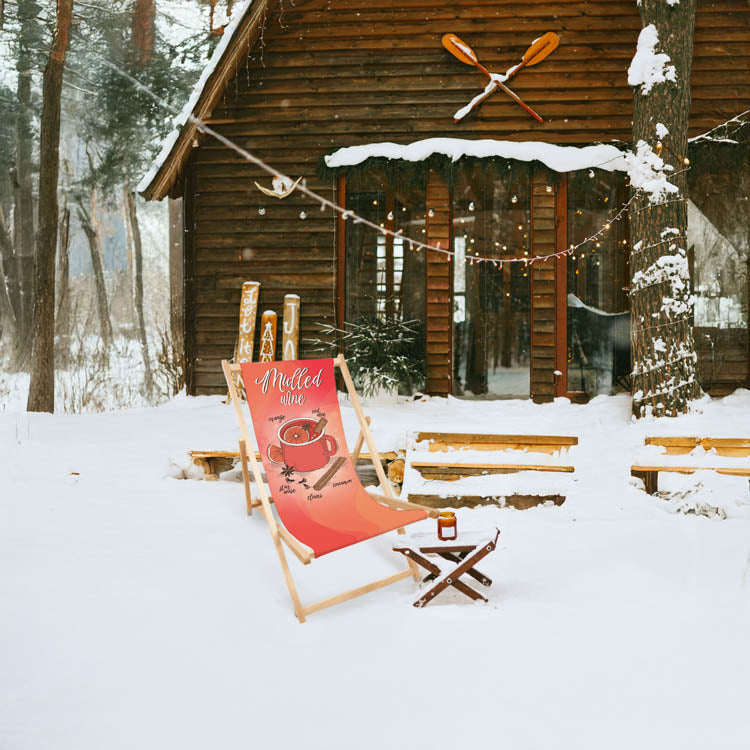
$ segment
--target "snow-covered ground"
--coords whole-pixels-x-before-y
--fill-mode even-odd
[[[178,398],[158,408],[80,415],[0,413],[0,746],[4,750],[88,748],[466,748],[747,748],[750,731],[750,497],[746,480],[732,477],[668,477],[660,482],[694,503],[723,507],[728,520],[676,513],[677,503],[647,496],[628,475],[647,434],[746,436],[750,425],[750,391],[741,391],[725,399],[700,403],[700,411],[678,419],[631,423],[627,397],[600,397],[584,407],[561,401],[538,407],[526,401],[475,402],[444,399],[368,406],[379,448],[405,447],[407,429],[579,435],[580,445],[567,457],[577,467],[563,507],[458,510],[459,531],[501,529],[499,549],[479,566],[494,579],[486,606],[444,594],[423,610],[415,610],[416,587],[411,579],[296,622],[264,521],[246,516],[241,485],[234,481],[178,481],[189,449],[233,449],[237,432],[231,408],[216,398]],[[385,536],[316,560],[308,568],[289,560],[304,602],[311,602],[403,567]],[[343,407],[350,437],[357,433],[352,411]]]

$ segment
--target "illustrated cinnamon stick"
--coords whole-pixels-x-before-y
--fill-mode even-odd
[[[312,435],[316,436],[320,434],[324,428],[327,423],[327,419],[325,417],[321,417],[312,430]]]
[[[318,480],[313,486],[313,490],[319,491],[325,487],[344,463],[347,461],[346,457],[340,456],[334,462],[331,466]]]

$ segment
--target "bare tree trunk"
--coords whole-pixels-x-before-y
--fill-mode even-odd
[[[139,53],[139,61],[142,66],[148,64],[153,52],[155,29],[155,0],[135,0],[132,25],[132,36],[135,46]]]
[[[94,223],[95,194],[92,190],[91,199],[91,212],[87,211],[80,201],[78,207],[78,215],[81,226],[87,238],[89,246],[93,270],[96,292],[101,335],[105,349],[109,352],[112,344],[113,334],[104,279],[102,256],[99,233]]]
[[[35,220],[32,176],[33,166],[33,140],[34,128],[32,122],[32,50],[36,42],[36,17],[40,11],[39,3],[30,0],[19,5],[18,12],[21,25],[17,65],[17,92],[18,112],[16,122],[15,179],[15,204],[13,225],[15,256],[15,276],[18,285],[16,293],[19,303],[17,319],[17,335],[14,348],[15,366],[21,369],[26,367],[30,353],[31,338],[28,334],[31,324]]]
[[[130,222],[133,241],[135,265],[134,304],[137,318],[138,330],[144,365],[144,385],[147,395],[151,396],[153,389],[153,381],[148,349],[143,303],[143,265],[142,242],[140,230],[137,217],[135,193],[128,191],[126,195],[128,214]]]
[[[675,79],[657,83],[646,94],[639,85],[634,92],[633,141],[634,149],[642,140],[672,168],[670,180],[679,190],[657,203],[651,202],[648,194],[641,192],[630,206],[630,223],[633,248],[631,254],[631,313],[633,414],[639,418],[650,413],[656,416],[674,416],[686,412],[690,401],[702,395],[696,374],[696,357],[691,323],[692,309],[687,251],[687,184],[684,161],[687,154],[688,119],[690,107],[690,77],[696,0],[681,0],[678,4],[669,5],[662,0],[641,0],[640,9],[644,27],[653,24],[658,34],[657,53],[666,53],[675,69]],[[667,128],[668,133],[656,128],[658,122]]]
[[[0,334],[4,336],[10,332],[11,336],[15,336],[16,324],[16,311],[10,293],[12,281],[9,271],[13,268],[13,244],[5,222],[4,214],[0,205]]]
[[[68,335],[70,326],[69,268],[70,224],[70,210],[66,203],[63,209],[60,227],[58,248],[59,254],[59,279],[57,297],[56,331],[58,335]]]
[[[27,410],[54,412],[54,342],[55,304],[55,259],[58,224],[58,208],[57,185],[59,169],[59,151],[62,85],[65,55],[67,50],[72,14],[73,0],[58,0],[56,26],[49,58],[44,72],[43,87],[43,106],[40,137],[39,228],[36,239],[34,266],[34,295],[32,333],[32,365]]]
[[[134,303],[135,267],[133,245],[133,236],[129,208],[129,191],[127,187],[123,187],[122,194],[123,198],[122,205],[122,219],[126,234],[126,259],[127,263],[128,303],[128,319],[135,330],[137,322]]]

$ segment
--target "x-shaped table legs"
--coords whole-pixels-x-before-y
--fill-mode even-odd
[[[487,587],[493,582],[474,567],[476,563],[495,550],[499,531],[493,539],[478,545],[447,545],[418,547],[419,552],[407,547],[394,547],[394,551],[399,551],[429,572],[423,582],[435,581],[434,585],[430,588],[414,603],[414,607],[423,607],[450,585],[466,596],[474,600],[487,601],[486,597],[458,579],[463,575],[467,574]],[[443,573],[438,565],[426,558],[423,554],[435,553],[455,564],[451,569]]]

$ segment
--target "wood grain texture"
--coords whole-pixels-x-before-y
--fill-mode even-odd
[[[629,0],[604,0],[594,3],[577,0],[531,0],[521,6],[510,0],[401,0],[296,0],[295,4],[252,3],[266,13],[262,50],[250,25],[210,81],[197,109],[219,132],[333,200],[337,186],[316,178],[319,158],[341,147],[385,140],[403,143],[430,137],[492,138],[574,144],[631,139],[632,91],[627,84],[627,70],[641,25],[637,5]],[[337,219],[297,192],[282,201],[263,197],[252,183],[268,184],[268,176],[210,138],[193,133],[183,139],[146,194],[157,199],[168,190],[185,195],[185,311],[188,387],[189,393],[222,393],[224,388],[219,359],[232,356],[242,281],[251,278],[262,283],[258,309],[280,309],[286,293],[299,293],[302,298],[299,351],[302,358],[323,353],[310,340],[318,338],[320,323],[342,324],[343,298],[336,285],[344,265],[337,265]],[[740,0],[701,3],[697,14],[691,84],[692,95],[690,136],[704,131],[744,110],[750,95],[750,5]],[[466,39],[490,70],[502,72],[518,61],[532,40],[548,30],[560,35],[560,47],[538,66],[520,72],[512,89],[546,119],[540,126],[505,95],[496,94],[458,125],[452,114],[483,88],[479,73],[455,60],[439,43],[448,29]],[[451,266],[429,255],[427,266],[427,320],[428,389],[433,393],[451,393]],[[534,340],[541,348],[532,355],[532,393],[540,398],[556,395],[548,374],[556,368],[541,337],[553,335],[553,269],[534,264]],[[433,239],[450,244],[449,196],[442,192],[428,197],[437,202]],[[540,241],[553,231],[554,211],[538,203],[535,218]]]

